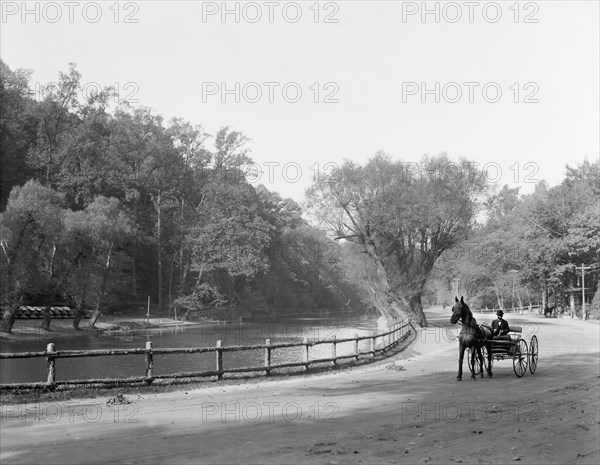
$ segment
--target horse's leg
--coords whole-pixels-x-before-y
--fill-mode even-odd
[[[462,369],[463,361],[464,357],[465,347],[462,341],[459,340],[459,356],[458,367],[459,365],[458,374],[456,380],[461,382],[462,378]]]
[[[475,372],[476,354],[477,350],[476,345],[472,345],[471,356],[471,380],[476,380]]]
[[[478,346],[477,349],[477,354],[479,362],[480,370],[480,377],[482,378],[484,377],[483,358],[481,351],[481,347]]]

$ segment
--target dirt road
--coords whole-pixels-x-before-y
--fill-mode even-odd
[[[4,463],[73,463],[207,463],[211,464],[298,463],[322,464],[371,463],[599,463],[600,423],[600,337],[598,323],[508,315],[509,323],[523,325],[526,342],[535,333],[541,343],[537,374],[516,378],[511,361],[495,362],[494,377],[470,381],[467,372],[461,382],[455,381],[457,366],[456,328],[448,324],[449,312],[439,310],[428,313],[429,320],[434,326],[421,332],[411,348],[382,365],[357,368],[323,375],[159,394],[142,398],[130,396],[134,404],[108,407],[105,399],[90,399],[32,406],[3,406],[0,460]],[[492,317],[475,315],[481,323]]]

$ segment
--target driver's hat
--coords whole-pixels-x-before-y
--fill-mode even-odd
[[[502,310],[498,310],[496,313],[497,316],[503,316],[503,312]]]

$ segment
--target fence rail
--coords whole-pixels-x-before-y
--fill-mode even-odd
[[[515,313],[525,311],[538,311],[544,307],[541,305],[529,305],[527,306],[515,307],[514,309],[511,307],[503,309],[503,313]],[[482,309],[472,310],[476,313],[494,313],[499,309],[496,308],[492,309]]]
[[[336,365],[338,361],[353,358],[357,360],[362,356],[383,353],[406,339],[413,328],[411,322],[402,322],[393,324],[389,331],[370,335],[343,339],[315,340],[310,341],[305,336],[302,342],[273,344],[270,339],[266,339],[264,345],[236,346],[222,346],[218,340],[215,347],[171,348],[152,348],[152,342],[147,342],[145,349],[73,350],[57,351],[54,343],[49,343],[44,352],[0,353],[0,359],[47,358],[47,382],[0,384],[0,390],[17,389],[54,389],[59,386],[90,385],[94,384],[113,385],[140,383],[152,384],[153,380],[207,377],[215,377],[220,380],[227,373],[264,372],[268,377],[272,370],[286,368],[303,367],[307,371],[311,364],[330,363]],[[144,355],[145,365],[145,376],[123,378],[72,380],[56,381],[56,360],[62,358],[73,358],[107,356],[121,356],[124,355]],[[215,352],[215,370],[195,372],[174,373],[162,375],[153,375],[154,355],[197,354]],[[247,350],[264,350],[264,364],[260,366],[233,368],[225,369],[223,363],[223,354],[229,352],[249,351]],[[292,347],[304,347],[302,361],[276,364],[272,364],[273,351]],[[322,344],[331,344],[331,357],[314,359],[310,359],[310,348]],[[337,344],[354,342],[353,353],[337,356]],[[369,340],[369,350],[363,351],[359,350],[359,341]],[[378,348],[378,338],[381,344]]]

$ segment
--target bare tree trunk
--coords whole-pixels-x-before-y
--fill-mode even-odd
[[[171,317],[172,305],[172,289],[173,285],[174,269],[174,259],[172,259],[170,265],[170,274],[169,278],[168,297],[168,310],[169,318]]]
[[[589,314],[588,319],[596,319],[600,318],[600,286],[599,286],[591,303],[590,306],[588,313]]]
[[[55,292],[59,287],[56,283],[53,287],[49,292],[47,298],[48,299],[46,305],[44,309],[44,314],[41,326],[41,329],[48,331],[50,330],[51,318],[51,308],[53,301]],[[50,263],[50,275],[49,279],[51,284],[54,280],[55,275],[54,270],[54,261],[56,256],[56,252],[57,248],[55,242],[53,245],[51,260]]]
[[[137,264],[136,266],[137,258],[137,237],[135,237],[133,241],[132,248],[132,267],[131,271],[132,275],[132,287],[134,302],[138,303],[138,297],[137,274]],[[136,199],[134,209],[134,218],[137,224],[139,224],[138,212],[139,210],[138,204],[139,200]]]
[[[412,320],[419,324],[426,323],[421,307],[419,311],[416,306],[414,310],[410,307],[410,312],[406,312],[406,306],[402,300],[391,288],[389,278],[383,262],[377,253],[373,244],[366,242],[364,246],[367,253],[375,265],[378,279],[383,288],[382,290],[374,290],[374,297],[377,302],[376,307],[382,315],[388,322],[403,318],[407,316]],[[420,306],[420,295],[418,301]]]
[[[548,305],[548,291],[547,286],[545,282],[543,282],[542,285],[542,307],[540,312],[538,313],[542,314]]]
[[[155,203],[157,214],[157,244],[158,286],[158,305],[159,311],[162,310],[163,296],[163,281],[162,258],[162,251],[161,216],[161,212],[162,192],[159,190]]]
[[[46,331],[50,331],[51,317],[51,313],[52,301],[48,302],[44,308],[44,314],[41,326],[42,329]]]
[[[0,332],[8,333],[12,333],[12,329],[16,318],[16,311],[20,308],[21,304],[16,305],[7,307],[4,311],[2,319],[0,323]]]
[[[410,305],[411,313],[409,318],[421,327],[427,327],[427,322],[423,311],[421,299],[421,295],[417,294],[409,297],[407,299]]]
[[[494,291],[496,296],[499,309],[504,309],[503,302],[503,300],[495,283],[493,283]]]
[[[76,313],[73,322],[73,328],[76,330],[80,330],[79,325],[84,313],[85,300],[83,298],[78,304],[76,309]]]
[[[136,246],[137,245],[133,244],[132,249],[132,265],[131,269],[132,289],[134,301],[134,302],[138,303],[138,297],[137,278],[136,253]]]
[[[61,276],[59,280],[54,280],[54,286],[49,290],[48,295],[48,300],[46,306],[44,310],[44,317],[42,321],[41,328],[44,330],[49,331],[51,322],[51,308],[53,303],[54,297],[70,274],[71,270],[69,270]],[[75,264],[78,264],[82,254],[81,251],[75,259]]]
[[[110,268],[111,262],[112,246],[108,250],[107,258],[103,274],[102,279],[100,291],[93,315],[89,326],[94,327],[101,313],[101,307],[104,295],[106,290]]]
[[[83,317],[85,312],[85,308],[89,287],[90,277],[90,273],[86,273],[80,295],[77,301],[76,313],[73,322],[73,327],[75,330],[79,330],[80,321]],[[81,273],[81,266],[80,271]]]

